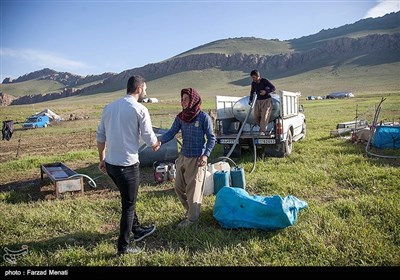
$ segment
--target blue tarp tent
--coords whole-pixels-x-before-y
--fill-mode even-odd
[[[400,126],[377,126],[375,132],[373,140],[373,146],[377,148],[381,148],[398,149],[400,148]]]

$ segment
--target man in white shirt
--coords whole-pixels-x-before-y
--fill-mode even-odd
[[[122,206],[122,211],[120,223],[120,232],[117,247],[117,255],[134,252],[138,250],[128,246],[130,243],[130,232],[132,232],[134,237],[134,241],[139,241],[151,234],[155,231],[155,224],[148,227],[141,227],[135,209],[139,183],[139,159],[138,155],[140,136],[147,145],[152,147],[154,151],[158,150],[160,145],[158,140],[153,130],[149,113],[147,108],[140,103],[146,95],[146,80],[140,76],[134,75],[128,80],[127,87],[127,95],[109,104],[104,108],[100,123],[98,127],[96,136],[100,162],[99,169],[108,174],[120,190]]]

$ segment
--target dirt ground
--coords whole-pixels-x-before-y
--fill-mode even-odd
[[[91,120],[86,119],[82,120],[65,121],[60,124],[43,128],[25,130],[17,127],[14,131],[13,135],[10,141],[0,141],[0,164],[5,164],[16,160],[34,156],[41,156],[45,157],[61,155],[73,151],[91,150],[95,154],[97,154],[96,137],[97,120]],[[0,192],[12,190],[17,190],[22,200],[55,199],[55,188],[51,181],[45,175],[43,180],[41,180],[40,173],[40,165],[35,169],[29,169],[25,171],[14,172],[11,174],[0,174]],[[97,170],[97,157],[92,157],[84,160],[68,162],[67,166],[78,173],[87,174],[93,178],[100,177],[95,179],[97,188],[90,187],[85,178],[84,183],[85,195],[114,196],[117,190],[111,179],[107,176],[98,177],[102,174]],[[154,184],[153,170],[150,168],[141,168],[141,184]],[[81,195],[77,192],[73,193],[65,193],[65,195]]]
[[[95,135],[95,131],[85,132],[82,131],[78,132],[66,133],[61,135],[48,135],[45,137],[39,137],[33,134],[28,135],[24,135],[25,131],[23,130],[19,130],[14,133],[10,141],[3,141],[0,147],[0,162],[5,162],[27,156],[41,155],[46,156],[52,154],[64,153],[70,151],[95,148],[96,146]]]

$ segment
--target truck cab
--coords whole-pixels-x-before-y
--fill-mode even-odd
[[[272,102],[272,110],[270,119],[270,123],[266,126],[267,135],[259,135],[260,128],[255,122],[253,111],[248,103],[249,96],[240,97],[224,96],[216,96],[216,133],[217,143],[224,146],[224,155],[226,156],[236,141],[240,129],[244,126],[235,148],[231,157],[240,157],[242,148],[263,148],[264,155],[283,157],[291,154],[293,147],[293,142],[297,141],[305,137],[306,133],[306,122],[303,105],[299,105],[300,92],[281,91],[276,94],[271,94]],[[247,114],[249,116],[244,123]]]
[[[32,116],[28,118],[27,119],[23,124],[23,128],[32,128],[47,127],[47,126],[50,122],[50,120],[48,116]]]

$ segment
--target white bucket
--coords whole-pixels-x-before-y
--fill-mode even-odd
[[[213,169],[213,174],[216,171],[225,171],[229,172],[231,168],[230,169],[230,164],[228,162],[224,162],[220,161],[221,162],[217,162],[211,165],[211,169]]]
[[[213,174],[209,171],[207,170],[204,184],[204,190],[203,194],[206,195],[210,195],[214,193],[214,187],[213,178]]]

